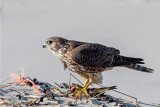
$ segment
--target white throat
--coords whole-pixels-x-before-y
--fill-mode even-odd
[[[58,56],[56,57],[61,57],[62,55],[58,52],[56,52],[52,51],[53,55]]]
[[[56,52],[52,50],[50,50],[53,54],[54,55],[60,58],[62,57],[62,53],[60,49],[58,52]]]

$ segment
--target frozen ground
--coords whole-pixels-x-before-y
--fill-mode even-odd
[[[57,85],[57,83],[53,85],[50,84],[46,82],[40,81],[36,79],[33,79],[28,77],[24,77],[24,78],[16,74],[12,75],[12,82],[15,81],[19,81],[20,83],[15,82],[10,85],[6,84],[0,84],[0,106],[4,107],[7,106],[11,106],[9,107],[16,106],[16,107],[19,105],[22,107],[32,107],[30,106],[47,107],[68,107],[72,106],[81,107],[85,106],[86,107],[134,107],[137,105],[137,107],[141,107],[140,105],[133,100],[127,100],[116,98],[113,97],[107,94],[106,96],[106,93],[109,92],[104,89],[100,90],[102,91],[98,91],[95,89],[88,89],[88,93],[90,94],[90,97],[88,97],[83,94],[81,94],[81,98],[77,97],[74,96],[75,91],[77,92],[77,90],[76,86],[71,83],[71,90],[70,91],[68,83],[64,83]],[[13,80],[16,76],[17,80]],[[75,89],[76,90],[72,90],[74,87]],[[20,80],[24,79],[23,80],[23,81]],[[114,88],[113,86],[112,89]]]
[[[25,64],[25,72],[26,76],[36,77],[42,80],[52,83],[56,81],[60,82],[68,81],[68,75],[70,71],[62,69],[60,61],[49,52],[41,47],[46,38],[53,36],[61,36],[65,38],[83,41],[95,42],[114,47],[121,50],[122,55],[137,57],[143,57],[146,63],[145,66],[151,67],[156,71],[152,74],[148,74],[124,68],[116,68],[111,71],[107,71],[103,73],[103,85],[108,86],[116,85],[119,91],[121,91],[138,98],[138,100],[143,102],[160,104],[160,66],[159,67],[160,52],[159,48],[160,44],[160,1],[158,0],[60,0],[15,0],[2,0],[2,14],[1,16],[2,20],[1,60],[1,66],[0,79],[1,81],[7,78],[9,74],[18,72],[22,65]],[[115,97],[124,97],[118,94],[112,93]]]

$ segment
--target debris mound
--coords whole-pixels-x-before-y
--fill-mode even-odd
[[[113,107],[111,106],[118,107],[135,107],[135,105],[138,107],[137,103],[129,102],[126,103],[126,100],[125,102],[119,99],[106,94],[106,91],[116,89],[116,86],[107,87],[93,88],[88,88],[87,91],[89,95],[90,96],[86,96],[83,92],[80,96],[75,96],[75,93],[80,90],[84,86],[74,83],[70,84],[64,83],[59,84],[57,83],[53,84],[53,85],[46,82],[40,81],[38,79],[29,77],[24,77],[24,74],[18,75],[20,74],[13,74],[10,76],[15,79],[17,80],[9,83],[1,83],[0,86],[0,106],[9,106],[13,107],[28,106],[91,106],[95,107],[93,106]]]

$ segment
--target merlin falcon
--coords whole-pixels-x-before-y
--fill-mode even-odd
[[[89,96],[86,90],[91,84],[101,84],[103,79],[102,72],[104,71],[113,69],[115,67],[124,67],[148,73],[152,73],[153,71],[154,70],[140,65],[144,63],[142,58],[140,58],[128,57],[120,55],[120,51],[119,50],[112,47],[108,47],[97,43],[91,43],[76,41],[72,40],[68,40],[64,38],[60,37],[51,37],[47,39],[43,45],[43,48],[47,48],[55,55],[60,59],[63,65],[64,69],[68,68],[70,70],[74,72],[79,74],[85,82],[84,86],[80,91],[76,93],[76,96],[82,93],[83,92],[85,92],[86,95]]]

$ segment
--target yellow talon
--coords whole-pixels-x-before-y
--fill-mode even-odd
[[[88,84],[84,85],[85,86],[81,89],[80,87],[80,91],[78,91],[75,95],[77,96],[83,92],[88,96],[89,96],[89,95],[87,91],[88,88],[91,83],[90,81]]]
[[[87,85],[86,83],[83,88],[77,87],[78,91],[79,90],[75,95],[77,96],[83,92],[88,96],[90,96],[87,91],[88,88],[91,83],[90,81]],[[107,87],[95,88],[97,91],[98,92],[102,91],[103,90],[109,90],[116,89],[116,86],[111,86],[113,87]]]

